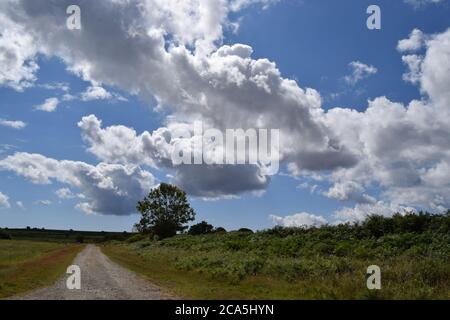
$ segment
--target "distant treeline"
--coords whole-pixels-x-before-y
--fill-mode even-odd
[[[94,242],[96,243],[114,240],[122,241],[127,239],[134,234],[133,233],[125,232],[116,232],[94,231],[57,230],[42,229],[28,227],[28,228],[19,229],[1,228],[0,231],[0,239],[27,240],[43,241],[66,242],[76,242],[80,243],[87,242]]]

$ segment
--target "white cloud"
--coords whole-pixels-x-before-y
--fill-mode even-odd
[[[114,163],[141,165],[170,169],[176,172],[173,181],[192,195],[211,198],[228,197],[242,192],[262,190],[267,186],[270,178],[260,175],[258,166],[228,166],[214,167],[206,165],[187,165],[173,166],[172,161],[173,144],[172,133],[177,131],[181,124],[174,124],[167,128],[160,128],[151,133],[146,131],[137,136],[136,130],[123,126],[113,126],[102,129],[101,122],[93,115],[82,118],[78,125],[81,129],[83,139],[90,144],[89,151],[103,161]],[[187,148],[191,148],[191,140],[187,140]],[[246,176],[245,180],[235,178]]]
[[[352,72],[351,74],[344,77],[344,80],[348,83],[352,85],[354,85],[360,81],[372,75],[377,73],[378,69],[373,66],[365,64],[359,61],[352,61],[349,65],[350,68]]]
[[[22,129],[26,127],[27,125],[25,122],[21,121],[12,121],[0,118],[0,126],[4,126],[9,127],[15,129]]]
[[[107,100],[113,98],[113,95],[102,87],[98,86],[91,86],[86,89],[86,91],[81,94],[81,98],[83,101],[102,100]]]
[[[334,224],[346,223],[361,222],[365,220],[369,216],[373,215],[392,216],[397,213],[404,214],[408,213],[415,212],[414,208],[397,205],[393,204],[389,204],[382,202],[379,202],[371,204],[358,204],[352,208],[346,207],[341,209],[336,212],[334,216],[335,220]]]
[[[1,192],[0,193],[0,208],[9,208],[11,207],[9,201],[9,197]]]
[[[56,91],[56,90],[64,92],[66,92],[66,93],[70,91],[70,87],[69,84],[60,82],[55,82],[57,83],[49,83],[41,84],[40,87],[41,87],[48,90],[52,90]]]
[[[414,29],[410,34],[408,39],[404,39],[399,41],[397,46],[397,50],[401,52],[416,51],[417,51],[423,48],[425,44],[426,38],[426,37],[422,31],[418,29]]]
[[[26,209],[22,201],[18,201],[17,200],[16,205],[19,209],[25,210]]]
[[[422,56],[414,55],[406,55],[402,57],[402,59],[403,63],[407,65],[408,71],[407,73],[403,74],[403,80],[407,82],[409,82],[413,84],[417,84],[420,82],[422,75],[422,64],[423,58]]]
[[[34,204],[39,205],[48,206],[52,204],[53,203],[49,200],[37,200],[39,201],[35,201]]]
[[[448,125],[450,118],[450,94],[448,89],[450,85],[450,29],[426,42],[427,47],[421,63],[421,70],[416,81],[425,97],[420,101],[412,101],[406,105],[393,102],[384,97],[377,98],[369,102],[369,107],[363,112],[347,109],[332,108],[326,115],[327,122],[345,146],[358,155],[359,160],[356,166],[333,171],[328,177],[331,181],[341,183],[353,181],[363,186],[371,185],[381,188],[383,201],[397,206],[411,206],[436,210],[450,207],[450,138],[450,129]]]
[[[324,193],[325,196],[336,199],[342,201],[346,201],[350,200],[355,201],[359,203],[373,203],[377,201],[374,198],[364,193],[364,187],[358,183],[351,181],[346,181],[344,182],[338,182],[333,185],[328,191]]]
[[[67,93],[62,96],[62,101],[72,101],[78,98],[74,95]]]
[[[426,5],[433,4],[443,3],[446,0],[404,0],[404,2],[411,5],[416,8],[418,8]]]
[[[59,103],[59,99],[55,97],[51,98],[46,99],[44,103],[39,105],[36,105],[35,108],[37,110],[48,112],[52,112],[56,111],[57,107]]]
[[[421,89],[429,96],[433,103],[438,105],[440,109],[439,111],[444,112],[447,117],[450,103],[450,90],[448,90],[450,81],[450,28],[448,30],[440,34],[433,35],[432,39],[427,42],[427,51],[422,63],[422,68],[423,76],[421,80]],[[442,113],[438,116],[441,117]]]
[[[0,86],[5,86],[10,87],[18,91],[22,91],[26,88],[32,86],[36,78],[35,73],[39,68],[35,61],[35,56],[37,52],[37,47],[32,37],[27,31],[26,27],[13,21],[6,13],[3,9],[3,5],[9,5],[5,3],[0,6]]]
[[[277,225],[285,227],[319,227],[328,224],[335,225],[349,223],[357,223],[362,222],[372,215],[378,215],[390,217],[398,213],[403,215],[408,213],[412,213],[416,212],[416,209],[391,203],[386,203],[382,201],[366,203],[359,203],[352,207],[345,207],[335,211],[332,217],[328,220],[322,216],[303,212],[297,214],[285,216],[283,217],[275,215],[270,215],[271,220]]]
[[[265,9],[266,9],[271,5],[278,3],[281,0],[233,0],[231,1],[230,2],[230,7],[232,11],[238,11],[242,10],[242,9],[255,4],[261,4],[264,10]]]
[[[66,184],[81,191],[86,201],[78,207],[85,208],[85,212],[109,215],[126,215],[134,213],[137,201],[142,199],[155,185],[155,179],[150,173],[137,167],[102,163],[94,166],[81,162],[64,160],[60,161],[37,154],[17,153],[0,161],[0,168],[12,171],[36,184],[50,184],[54,181]]]
[[[323,225],[327,224],[327,220],[321,216],[316,215],[307,213],[298,213],[296,214],[282,217],[274,215],[270,215],[270,217],[274,223],[280,226],[287,227],[302,227],[306,228],[311,227],[319,227]]]
[[[59,189],[55,192],[57,196],[61,199],[72,199],[76,197],[69,188],[63,188]]]

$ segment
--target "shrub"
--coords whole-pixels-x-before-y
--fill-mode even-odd
[[[215,229],[214,232],[215,233],[221,234],[225,234],[227,232],[225,228],[221,227],[219,227]]]
[[[132,243],[140,241],[145,239],[148,237],[145,234],[139,233],[137,234],[136,234],[130,237],[125,241],[128,243]]]
[[[0,230],[0,239],[8,240],[12,239],[11,238],[10,234],[2,230]]]
[[[264,267],[265,263],[265,261],[263,259],[255,257],[256,258],[251,258],[243,261],[243,267],[245,274],[250,275],[257,275],[262,268]]]
[[[189,235],[196,235],[209,234],[213,232],[214,228],[211,224],[209,224],[205,221],[203,221],[199,223],[191,226],[188,232]]]

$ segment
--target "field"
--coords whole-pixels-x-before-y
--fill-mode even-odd
[[[27,241],[17,240],[0,240],[0,298],[6,298],[38,288],[52,283],[65,272],[66,268],[72,261],[76,255],[83,247],[82,245],[46,242]]]
[[[113,240],[124,240],[133,234],[125,232],[115,232],[93,231],[60,230],[41,229],[35,228],[13,229],[0,229],[0,240],[4,234],[9,238],[16,240],[23,240],[44,241],[68,243],[81,242],[85,242],[96,243]]]
[[[257,233],[243,232],[218,233],[198,236],[181,235],[160,241],[148,236],[135,236],[124,242],[114,242],[104,245],[102,250],[115,261],[135,271],[143,274],[152,281],[182,297],[198,299],[450,299],[450,214],[436,216],[423,214],[387,218],[375,217],[358,226],[328,226],[316,229],[289,229],[277,228]],[[382,290],[368,290],[366,284],[366,270],[369,265],[378,265],[381,269]]]

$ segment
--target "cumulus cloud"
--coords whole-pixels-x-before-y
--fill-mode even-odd
[[[408,207],[392,203],[388,203],[381,201],[376,202],[364,203],[359,203],[352,207],[344,207],[335,211],[333,215],[328,219],[324,218],[323,216],[306,213],[305,212],[286,216],[283,217],[275,215],[270,215],[269,217],[273,222],[274,224],[285,227],[302,227],[306,228],[311,227],[319,227],[328,224],[336,225],[350,223],[359,223],[365,221],[369,216],[378,215],[390,217],[396,214],[404,215],[410,213],[415,213],[416,209],[412,207]]]
[[[55,160],[38,154],[22,153],[17,153],[0,160],[0,168],[12,171],[36,184],[50,184],[54,181],[66,184],[74,188],[78,188],[84,196],[86,201],[76,206],[87,213],[97,213],[107,215],[127,215],[135,212],[135,205],[155,184],[155,179],[150,173],[137,167],[101,163],[95,166],[80,162],[64,160]]]
[[[344,79],[348,84],[354,85],[360,81],[372,75],[377,73],[378,69],[373,66],[365,64],[359,61],[352,61],[349,65],[349,66],[351,70],[351,74],[346,76]]]
[[[426,39],[426,35],[420,30],[419,29],[415,29],[410,33],[409,38],[401,40],[398,42],[397,49],[399,52],[416,51],[422,49],[425,44]]]
[[[171,115],[170,122],[191,122],[196,119],[202,120],[210,126],[220,129],[231,128],[254,128],[281,129],[284,136],[283,159],[303,169],[319,170],[351,165],[356,160],[323,126],[319,118],[322,112],[320,95],[314,89],[302,88],[293,81],[282,77],[275,64],[265,59],[251,59],[252,50],[249,46],[238,44],[216,48],[216,43],[222,39],[223,26],[227,24],[227,14],[231,9],[226,1],[187,1],[181,6],[170,1],[133,1],[123,2],[95,2],[83,3],[84,13],[89,12],[90,18],[83,23],[83,38],[61,27],[66,2],[51,3],[55,10],[46,10],[48,2],[39,1],[14,3],[4,10],[23,12],[26,18],[16,17],[20,22],[33,32],[43,53],[59,56],[73,72],[94,83],[102,83],[120,88],[149,100],[155,97],[161,106],[170,106]],[[100,17],[106,12],[110,18],[106,21]],[[119,25],[113,21],[123,21]],[[188,12],[196,13],[192,17]]]
[[[117,93],[112,93],[100,86],[91,86],[87,88],[85,92],[81,93],[81,98],[83,101],[104,100],[111,100],[126,101],[126,99],[120,95],[116,94]]]
[[[82,118],[78,125],[82,131],[82,137],[91,146],[87,149],[101,160],[111,163],[125,163],[139,165],[146,165],[154,167],[169,169],[174,171],[173,182],[182,187],[193,196],[216,198],[221,196],[225,197],[248,191],[256,191],[265,189],[269,181],[268,177],[261,174],[258,165],[234,165],[210,166],[205,164],[191,165],[172,165],[172,154],[174,150],[174,144],[179,139],[174,139],[181,124],[173,124],[166,128],[160,128],[151,133],[146,131],[138,135],[135,130],[124,126],[113,126],[102,128],[102,122],[93,115]],[[186,149],[190,150],[192,143],[197,137],[186,138]],[[237,180],[237,176],[247,178]],[[190,128],[185,124],[184,127]]]
[[[27,88],[33,85],[36,79],[35,74],[39,68],[35,60],[37,52],[36,44],[33,38],[27,31],[24,25],[14,22],[4,11],[2,7],[8,4],[1,4],[0,9],[0,86],[5,86],[10,87],[18,91],[22,91]]]
[[[332,181],[343,183],[353,181],[364,186],[373,185],[381,188],[383,198],[397,207],[402,205],[441,210],[446,207],[450,207],[450,173],[449,169],[450,157],[450,139],[450,130],[447,124],[450,118],[450,95],[448,89],[450,82],[450,29],[443,33],[435,36],[426,43],[427,48],[422,60],[418,83],[425,97],[420,101],[412,101],[406,105],[381,97],[369,102],[369,107],[363,112],[339,108],[331,109],[326,115],[326,120],[347,147],[359,156],[358,164],[351,168],[335,170],[328,178]]]
[[[271,215],[270,217],[274,223],[280,226],[287,227],[301,227],[305,228],[314,227],[319,227],[323,225],[327,224],[327,220],[324,217],[302,212],[304,213],[298,213],[293,215],[281,217],[276,215]]]
[[[21,129],[25,128],[27,124],[25,122],[21,121],[12,121],[0,118],[0,126],[3,126],[15,129]]]
[[[343,182],[339,182],[334,184],[328,191],[324,193],[325,196],[336,199],[342,201],[346,201],[350,200],[355,201],[359,203],[373,203],[377,201],[374,198],[364,193],[364,187],[356,182],[350,181],[345,181]]]
[[[0,193],[0,208],[9,208],[11,207],[9,201],[9,197],[1,192]]]
[[[398,213],[403,215],[409,213],[415,212],[415,208],[408,207],[392,204],[388,204],[380,201],[376,203],[370,204],[357,204],[354,208],[346,207],[341,209],[336,212],[334,216],[335,219],[334,224],[361,222],[371,215],[393,216]]]
[[[418,55],[406,55],[402,57],[402,59],[403,63],[407,66],[408,70],[408,72],[404,73],[403,76],[403,80],[407,82],[409,82],[413,84],[418,84],[420,81],[422,76],[421,72],[423,57]]]
[[[52,204],[52,201],[48,200],[38,200],[34,202],[34,204],[39,205],[48,206]]]
[[[58,197],[58,198],[63,199],[72,199],[76,197],[69,188],[62,188],[60,189],[59,189],[55,192]]]
[[[86,212],[110,212],[104,200],[111,196],[119,202],[124,198],[109,189],[106,197],[96,179],[91,190],[83,177],[88,173],[102,181],[119,179],[125,192],[127,184],[115,176],[119,172],[137,185],[141,165],[173,170],[173,180],[194,194],[205,196],[232,195],[248,191],[262,191],[270,181],[257,166],[174,166],[168,161],[172,146],[168,137],[178,127],[191,125],[195,120],[202,120],[206,126],[222,130],[230,128],[254,128],[281,129],[280,161],[293,173],[300,176],[316,172],[334,186],[326,194],[338,200],[360,202],[373,206],[375,199],[365,191],[370,185],[381,189],[383,200],[400,206],[407,204],[435,208],[450,207],[449,155],[450,83],[450,31],[429,37],[414,30],[407,41],[399,43],[399,51],[406,52],[423,46],[424,54],[402,58],[410,70],[405,80],[417,83],[423,95],[421,100],[403,104],[379,97],[370,101],[367,110],[361,112],[346,108],[323,109],[321,96],[315,89],[301,87],[294,81],[283,77],[273,61],[252,58],[252,47],[243,44],[221,45],[224,30],[230,23],[228,16],[231,11],[250,5],[255,1],[235,1],[233,9],[229,1],[171,1],[145,0],[83,2],[83,14],[90,14],[83,22],[82,36],[65,28],[65,9],[70,1],[3,1],[0,5],[1,12],[7,17],[12,30],[21,30],[30,48],[25,56],[16,59],[20,68],[31,62],[37,53],[59,57],[71,71],[96,86],[102,85],[138,95],[146,101],[157,101],[159,110],[165,109],[170,116],[166,118],[162,127],[152,132],[137,133],[134,129],[118,125],[104,127],[94,115],[81,119],[79,126],[89,151],[104,163],[94,166],[71,161],[60,161],[37,155],[23,154],[11,156],[19,158],[1,160],[1,166],[25,176],[35,182],[48,183],[55,179],[80,189],[88,200],[78,206]],[[346,79],[351,85],[377,72],[374,67],[355,60],[349,65],[353,72]],[[32,82],[33,70],[29,77],[21,76],[15,80],[0,80],[8,86],[26,81]],[[38,157],[20,167],[9,161]],[[63,168],[61,175],[49,174],[49,168]],[[129,174],[125,173],[131,165],[135,169]],[[114,168],[111,173],[105,168]]]
[[[59,99],[55,97],[53,97],[45,100],[45,102],[39,105],[36,105],[35,108],[37,110],[47,112],[52,112],[56,111],[57,107],[59,103]]]
[[[97,100],[102,99],[100,100],[110,99],[112,96],[112,94],[104,89],[103,87],[95,86],[90,86],[92,87],[88,87],[86,91],[81,95],[82,99],[82,100],[86,101]]]

